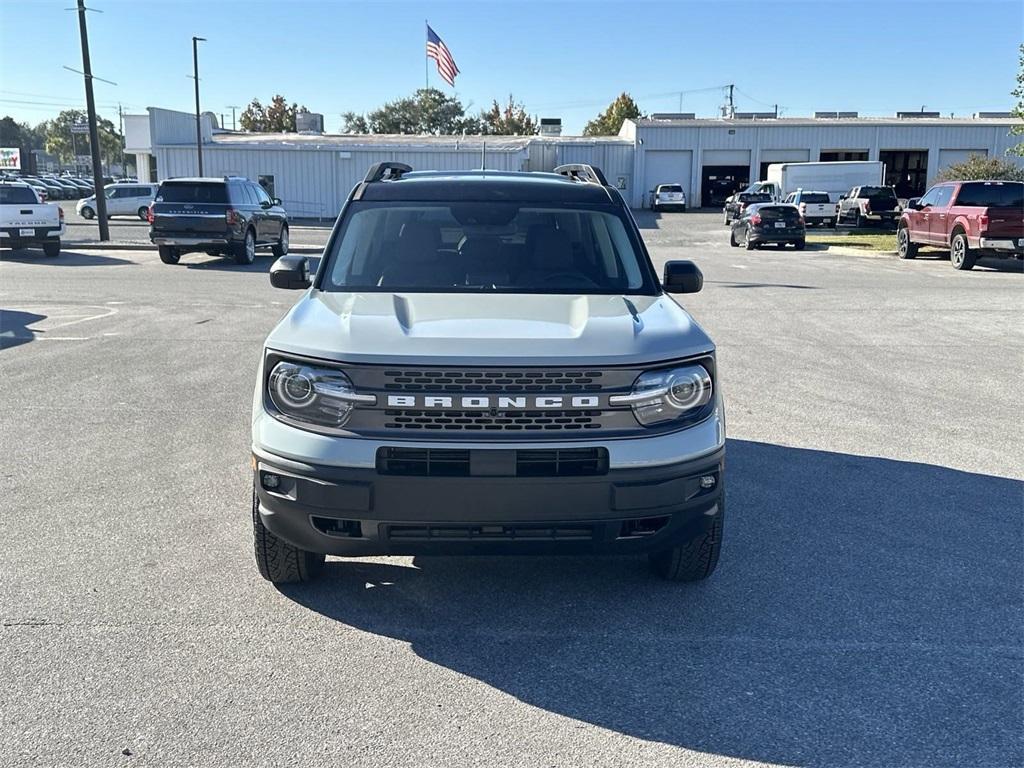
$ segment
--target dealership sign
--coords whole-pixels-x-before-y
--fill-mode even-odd
[[[20,148],[0,148],[0,169],[9,170],[21,170],[21,165]]]

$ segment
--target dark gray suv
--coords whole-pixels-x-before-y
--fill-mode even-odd
[[[239,264],[252,264],[257,248],[270,248],[278,259],[287,253],[289,232],[287,215],[279,199],[270,197],[261,186],[243,177],[200,178],[171,179],[162,182],[149,210],[150,240],[158,246],[161,260],[168,264],[176,264],[183,253],[194,252],[231,256]]]

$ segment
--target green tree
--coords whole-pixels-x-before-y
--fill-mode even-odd
[[[965,161],[953,164],[940,170],[934,181],[957,180],[981,180],[986,179],[1001,180],[1024,181],[1024,168],[1014,162],[998,157],[989,157],[982,155],[972,155]]]
[[[342,125],[341,132],[347,134],[365,134],[369,133],[369,128],[365,116],[349,111],[342,114]]]
[[[91,152],[89,134],[76,134],[72,139],[71,124],[86,123],[88,118],[85,110],[63,110],[55,119],[41,124],[37,129],[42,132],[45,151],[54,155],[63,163],[72,163],[75,154],[86,155]],[[114,125],[110,120],[97,116],[101,161],[106,164],[120,161],[122,152],[122,138]]]
[[[1019,64],[1017,76],[1017,87],[1010,93],[1018,100],[1012,112],[1013,116],[1023,123],[1013,126],[1010,131],[1011,135],[1020,135],[1024,134],[1024,43],[1019,46]],[[1024,142],[1020,142],[1010,149],[1008,153],[1020,156],[1024,156]]]
[[[343,115],[345,130],[353,133],[439,135],[476,134],[481,133],[481,124],[477,118],[467,115],[466,108],[457,98],[448,96],[437,88],[418,89],[412,96],[387,103],[364,116],[349,112]]]
[[[308,108],[293,103],[289,106],[283,95],[277,94],[272,99],[270,104],[263,106],[257,97],[253,99],[243,112],[240,118],[240,123],[243,130],[255,132],[296,132],[296,115],[301,112],[309,112]]]
[[[538,122],[527,113],[523,104],[515,102],[513,96],[509,93],[508,102],[502,107],[495,99],[491,108],[480,113],[481,132],[485,134],[500,135],[535,135],[538,131]]]
[[[591,136],[618,135],[622,125],[626,119],[635,119],[641,117],[641,111],[632,97],[624,92],[611,103],[607,109],[593,120],[587,123],[584,129],[584,135]]]

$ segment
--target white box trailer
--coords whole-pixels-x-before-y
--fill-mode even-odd
[[[831,201],[835,202],[854,187],[868,185],[881,185],[884,181],[884,163],[877,161],[839,161],[833,162],[780,163],[768,165],[767,182],[774,186],[772,192],[778,200],[783,200],[788,195],[799,190],[827,192]]]

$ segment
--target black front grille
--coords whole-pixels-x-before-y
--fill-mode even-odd
[[[601,391],[603,372],[596,371],[539,369],[535,370],[445,371],[433,369],[417,370],[385,370],[384,375],[384,389],[394,391],[465,392],[498,392],[505,394],[552,391],[575,392]]]
[[[465,432],[480,431],[579,431],[601,428],[598,419],[600,412],[591,410],[565,411],[503,411],[491,412],[481,411],[433,410],[389,409],[384,412],[386,429],[461,431]]]
[[[595,536],[595,525],[566,522],[562,524],[543,523],[539,524],[471,525],[392,525],[386,527],[386,535],[390,540],[417,541],[543,541],[592,540]]]
[[[387,447],[377,451],[377,471],[386,475],[441,477],[496,476],[541,477],[599,476],[607,473],[609,464],[607,448],[524,449],[498,452],[487,450]],[[509,461],[494,461],[495,454],[508,455]]]

